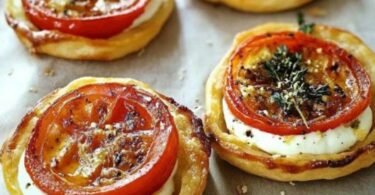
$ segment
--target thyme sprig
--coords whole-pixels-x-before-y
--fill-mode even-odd
[[[271,96],[271,100],[280,106],[285,114],[290,114],[295,109],[298,113],[306,127],[309,128],[306,118],[301,108],[303,106],[304,102],[308,100],[316,102],[322,102],[322,97],[325,95],[330,95],[330,91],[328,85],[320,85],[314,86],[306,82],[305,77],[308,70],[304,65],[302,58],[302,54],[297,52],[289,52],[287,46],[281,44],[276,50],[270,60],[262,62],[264,68],[267,72],[269,76],[274,82],[274,90]]]
[[[302,12],[298,12],[297,15],[297,19],[299,27],[299,31],[303,32],[307,34],[310,34],[312,32],[315,25],[315,23],[305,23],[304,14]]]

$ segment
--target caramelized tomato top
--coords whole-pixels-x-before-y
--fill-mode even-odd
[[[22,0],[23,6],[28,17],[34,25],[41,29],[50,30],[57,30],[65,33],[82,36],[90,38],[108,38],[119,33],[130,26],[144,11],[149,0]]]
[[[26,151],[25,162],[26,169],[34,182],[40,189],[49,194],[151,194],[160,188],[172,173],[177,156],[178,138],[173,119],[166,105],[157,97],[134,86],[111,83],[112,84],[95,84],[82,87],[60,98],[48,108],[39,120],[34,130]]]
[[[247,124],[263,131],[281,135],[303,134],[313,131],[326,131],[353,120],[370,104],[370,78],[357,60],[351,55],[336,45],[299,32],[283,32],[256,36],[239,46],[232,55],[227,73],[225,93],[225,99],[234,115]]]

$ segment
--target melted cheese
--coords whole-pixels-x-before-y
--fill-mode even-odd
[[[53,9],[54,9],[59,12],[63,12],[64,11],[66,6],[70,4],[73,1],[71,0],[51,0],[50,2],[49,0],[48,6]]]
[[[159,9],[166,1],[167,0],[151,0],[146,7],[144,13],[134,20],[133,24],[127,29],[130,29],[136,27],[149,20],[156,14]],[[50,1],[49,6],[50,7],[58,11],[58,12],[62,12],[64,11],[66,6],[70,4],[72,0],[54,0]],[[95,4],[94,9],[98,10],[104,13],[109,9],[113,9],[117,8],[115,6],[111,6],[110,2],[108,3],[107,4],[105,0],[98,0]],[[75,12],[69,12],[73,14]]]
[[[143,14],[136,19],[130,27],[129,29],[136,27],[149,20],[154,16],[162,5],[162,4],[166,2],[166,0],[151,0],[147,6]]]
[[[43,192],[35,185],[34,185],[32,180],[27,171],[25,167],[24,160],[25,162],[25,152],[21,155],[20,161],[18,167],[18,180],[20,187],[21,190],[23,194],[42,195],[47,194]],[[174,181],[173,179],[176,172],[178,166],[178,162],[176,162],[174,169],[172,173],[169,177],[168,179],[160,189],[154,193],[152,194],[155,195],[169,195],[173,194],[174,190]]]
[[[371,129],[372,125],[372,112],[370,107],[366,108],[358,117],[359,124],[357,128],[352,128],[350,124],[344,124],[334,129],[329,130],[325,132],[311,132],[304,135],[282,136],[273,134],[259,130],[244,123],[235,117],[224,100],[223,101],[223,111],[226,124],[227,127],[232,134],[251,145],[254,145],[264,151],[272,154],[281,155],[312,154],[332,154],[342,152],[348,149],[356,143],[366,137]]]

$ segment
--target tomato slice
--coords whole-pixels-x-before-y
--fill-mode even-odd
[[[280,135],[294,135],[317,131],[323,132],[354,120],[369,104],[371,99],[370,86],[370,78],[358,61],[351,55],[333,43],[322,40],[300,32],[280,32],[278,33],[270,33],[253,37],[239,46],[232,55],[226,75],[225,100],[233,114],[239,119],[249,125],[263,131]],[[269,72],[265,67],[265,63],[270,61],[278,48],[285,46],[291,56],[301,55],[301,62],[303,67],[299,71],[306,69],[304,81],[310,88],[317,90],[325,88],[329,95],[323,95],[318,99],[314,97],[303,99],[292,93],[287,94],[288,89],[279,87],[284,83],[279,83]],[[281,93],[289,96],[283,96],[293,101],[297,98],[300,109],[292,108],[287,114],[279,102],[275,102],[273,95]],[[317,92],[310,92],[310,96],[315,96]],[[301,115],[306,118],[303,122]],[[283,103],[287,106],[295,104],[287,104]]]
[[[107,0],[94,0],[72,1],[39,0],[38,0],[21,0],[26,14],[32,23],[40,29],[47,30],[57,30],[65,33],[92,38],[108,38],[121,32],[132,24],[144,11],[149,0]]]
[[[35,184],[43,191],[49,194],[127,194],[134,195],[151,194],[159,189],[164,184],[171,174],[177,159],[178,137],[173,118],[168,109],[161,99],[132,85],[125,85],[113,83],[95,84],[82,87],[60,98],[45,111],[37,123],[29,142],[25,155],[25,163],[26,169]]]

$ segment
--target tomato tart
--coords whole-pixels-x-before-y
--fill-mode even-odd
[[[344,176],[371,165],[375,160],[375,132],[373,128],[373,117],[375,109],[374,92],[375,70],[375,54],[356,36],[346,31],[323,25],[299,25],[279,23],[270,23],[253,28],[237,35],[231,49],[211,74],[206,84],[206,105],[205,128],[212,140],[212,146],[221,158],[249,173],[280,181],[302,181],[324,179],[333,179]]]
[[[7,0],[5,9],[7,22],[12,27],[23,44],[33,53],[41,53],[68,59],[85,60],[111,60],[119,58],[143,48],[159,33],[163,25],[170,16],[174,6],[174,0],[89,0],[78,1],[66,0]]]
[[[286,1],[280,0],[265,0],[261,1],[257,0],[206,0],[206,1],[218,4],[223,4],[232,8],[242,11],[246,12],[263,13],[269,13],[274,12],[283,11],[299,7],[312,1],[313,0],[290,0]]]
[[[130,195],[169,194],[202,194],[205,187],[208,173],[208,160],[210,153],[210,143],[203,130],[202,121],[193,114],[189,109],[176,103],[173,99],[157,93],[145,84],[132,79],[100,78],[85,77],[74,81],[65,87],[54,91],[42,99],[22,120],[12,137],[4,143],[1,153],[1,160],[6,187],[11,194],[126,194]]]

